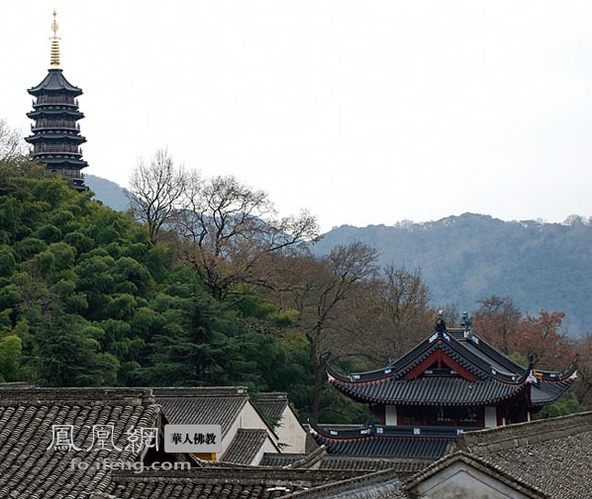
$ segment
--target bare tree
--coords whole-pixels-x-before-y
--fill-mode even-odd
[[[421,337],[429,333],[429,329],[431,325],[433,313],[429,305],[429,291],[419,271],[410,272],[403,268],[397,268],[390,264],[384,271],[383,278],[377,282],[377,297],[380,307],[384,313],[388,336],[383,343],[389,345],[389,353],[398,356],[408,349]]]
[[[0,119],[0,164],[5,164],[12,160],[16,157],[24,154],[24,148],[21,135],[18,131],[9,127],[5,120]]]
[[[307,338],[310,349],[310,366],[314,376],[314,395],[311,407],[312,418],[318,418],[323,387],[323,357],[330,352],[332,344],[339,341],[343,324],[340,320],[344,309],[355,295],[355,290],[363,281],[372,277],[376,271],[376,250],[358,242],[345,246],[336,246],[328,256],[319,260],[309,257],[290,260],[287,272],[292,274],[292,278],[287,279],[292,305],[298,312],[298,327]]]
[[[33,162],[26,152],[26,148],[22,140],[21,134],[16,130],[10,128],[4,120],[0,120],[0,194],[4,194],[16,190],[24,179],[33,177],[37,178],[42,176],[44,171],[44,167]]]
[[[186,183],[183,207],[176,212],[175,220],[178,232],[182,237],[185,257],[203,277],[213,296],[220,300],[226,299],[234,284],[241,282],[251,284],[266,285],[266,280],[261,264],[268,255],[301,247],[307,242],[318,237],[318,226],[315,218],[305,211],[296,217],[275,218],[276,212],[266,193],[241,184],[236,178],[219,176],[206,180],[193,176]]]
[[[501,297],[495,295],[478,301],[480,308],[476,311],[473,322],[474,327],[484,338],[500,348],[506,354],[511,354],[513,343],[518,332],[521,318],[521,314],[510,297]]]
[[[171,221],[185,189],[186,177],[181,167],[176,167],[171,156],[165,148],[156,152],[151,160],[147,163],[141,160],[132,175],[130,182],[130,190],[128,195],[134,216],[140,220],[146,223],[152,244],[157,242],[162,228]]]

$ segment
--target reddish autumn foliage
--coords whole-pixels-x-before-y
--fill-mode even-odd
[[[573,361],[577,348],[576,342],[570,339],[561,332],[561,324],[566,314],[559,312],[550,312],[542,309],[538,315],[522,315],[510,298],[502,298],[493,296],[485,300],[480,301],[481,306],[475,314],[473,323],[475,331],[495,346],[508,355],[517,355],[525,360],[532,354],[535,366],[544,369],[563,370]]]

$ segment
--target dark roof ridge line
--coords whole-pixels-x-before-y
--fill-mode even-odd
[[[323,459],[328,453],[324,445],[321,445],[311,453],[298,460],[283,467],[289,469],[309,469]]]
[[[442,337],[436,340],[438,346],[447,345],[453,352],[462,357],[472,365],[476,366],[485,376],[501,383],[518,386],[523,384],[528,377],[530,371],[524,368],[522,374],[508,375],[500,373],[485,360],[464,347],[463,343],[456,339],[452,334],[442,333]],[[447,335],[448,339],[443,336],[445,334]],[[514,375],[516,379],[511,379]]]
[[[278,400],[285,398],[288,396],[287,392],[275,391],[271,392],[259,392],[253,395],[258,399],[265,398],[265,399],[273,397],[278,396]]]
[[[405,357],[409,357],[416,349],[419,350],[419,347],[423,347],[424,351],[417,355],[397,370],[397,374],[404,373],[409,368],[413,368],[419,355],[423,355],[434,346],[442,342],[449,345],[454,345],[458,347],[454,350],[461,355],[470,357],[472,362],[477,365],[488,376],[495,378],[496,374],[491,373],[491,365],[483,359],[479,357],[469,350],[455,337],[453,333],[448,331],[436,331],[432,333],[419,344],[401,357],[396,361],[387,367],[394,369]],[[476,335],[475,336],[480,340],[482,339]],[[517,365],[524,371],[525,369]],[[376,372],[382,371],[378,369]],[[525,373],[528,373],[527,368]]]
[[[184,480],[216,481],[225,480],[229,482],[245,482],[249,480],[258,480],[262,477],[274,478],[279,482],[285,482],[309,475],[327,476],[344,475],[352,470],[297,469],[266,466],[255,466],[239,465],[237,466],[212,466],[198,467],[187,470],[158,470],[146,469],[140,473],[129,470],[112,470],[113,481],[162,481],[163,476],[175,479]],[[250,475],[245,477],[240,474]],[[361,476],[361,472],[356,472]]]
[[[461,355],[467,356],[471,358],[470,360],[476,365],[487,375],[495,380],[503,383],[519,385],[524,383],[528,377],[530,370],[522,367],[523,371],[521,374],[517,373],[515,375],[517,379],[512,381],[511,377],[513,376],[502,375],[483,359],[476,355],[465,347],[463,344],[452,335],[448,335],[449,337],[448,345],[451,345],[451,348]],[[496,370],[495,374],[492,370]],[[463,351],[458,351],[459,348]]]
[[[484,339],[480,336],[471,331],[470,335],[477,338],[477,342],[472,341],[470,337],[466,338],[465,341],[470,341],[480,350],[484,353],[493,357],[497,358],[503,366],[511,370],[513,368],[518,368],[523,371],[525,368],[492,346],[488,341]]]
[[[415,439],[428,438],[455,439],[459,436],[459,428],[455,427],[443,427],[433,426],[429,427],[421,426],[397,426],[397,427],[382,425],[364,426],[358,429],[350,430],[336,430],[326,429],[316,423],[310,422],[311,433],[330,440],[348,440],[369,439],[375,437],[380,439],[393,438],[402,438],[406,437]],[[375,428],[388,428],[391,432],[376,432]],[[408,433],[418,428],[420,429],[420,434]],[[336,431],[336,435],[331,434],[331,431]],[[366,433],[362,433],[365,429]]]
[[[423,351],[412,360],[409,360],[403,368],[398,370],[394,367],[398,362],[384,368],[378,370],[361,373],[352,373],[348,376],[340,373],[327,361],[327,371],[330,376],[339,381],[353,385],[365,383],[377,383],[386,382],[399,377],[407,373],[425,359],[427,355],[431,354],[434,350],[439,349],[446,351],[445,347],[448,346],[452,352],[462,359],[452,357],[457,361],[463,360],[469,363],[469,367],[462,365],[476,375],[475,369],[470,369],[471,364],[477,367],[480,373],[485,376],[505,384],[518,386],[524,383],[528,377],[530,371],[526,368],[522,374],[515,374],[516,379],[512,381],[511,376],[502,374],[498,372],[492,372],[492,366],[475,354],[466,348],[453,335],[447,334],[448,340],[441,335],[435,338],[422,349]],[[376,373],[376,377],[365,379],[352,379],[352,377],[357,376],[371,375]],[[433,333],[439,335],[445,333]],[[452,355],[450,351],[445,353]],[[387,371],[393,369],[393,373]]]
[[[125,405],[155,405],[156,403],[152,390],[143,388],[113,387],[60,387],[56,388],[46,387],[4,387],[0,386],[0,406],[27,405],[55,405],[60,406],[83,405],[87,406],[104,405],[108,406]]]

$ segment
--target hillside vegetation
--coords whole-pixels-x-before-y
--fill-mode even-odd
[[[63,179],[42,176],[38,166],[25,163],[0,166],[0,381],[26,380],[53,386],[114,385],[154,386],[246,384],[254,390],[286,390],[305,418],[313,398],[314,382],[309,366],[310,351],[306,340],[294,330],[291,315],[278,313],[275,307],[243,286],[240,290],[241,299],[232,304],[213,299],[199,273],[178,255],[178,245],[173,242],[151,243],[144,225],[93,200],[92,192],[78,193]],[[366,411],[346,401],[332,402],[333,393],[327,392],[323,407],[338,407],[325,413],[332,420],[347,421]]]
[[[428,223],[401,222],[392,226],[374,225],[360,228],[346,225],[330,230],[311,250],[317,256],[327,255],[335,246],[360,241],[378,250],[378,262],[383,265],[405,266],[411,270],[420,269],[424,279],[430,289],[430,301],[436,307],[454,303],[458,308],[472,310],[478,306],[477,301],[492,295],[511,296],[522,311],[537,314],[541,309],[562,310],[566,314],[563,327],[571,337],[592,332],[587,313],[592,307],[592,226],[585,218],[573,216],[561,224],[532,221],[504,221],[487,216],[467,213]],[[100,177],[88,176],[88,183],[95,192],[96,198],[113,208],[124,212],[130,206],[123,188]]]
[[[0,161],[0,381],[26,381],[55,386],[114,385],[141,386],[171,386],[247,384],[252,390],[287,391],[302,417],[331,422],[363,422],[373,418],[367,408],[335,393],[326,383],[325,362],[328,358],[340,370],[362,370],[381,366],[403,353],[432,331],[437,312],[429,302],[430,291],[421,274],[396,265],[379,268],[373,248],[359,242],[334,246],[325,256],[315,257],[309,252],[317,231],[316,220],[306,212],[294,217],[277,218],[267,194],[242,185],[232,177],[201,178],[175,168],[170,158],[161,153],[154,163],[136,171],[132,187],[132,213],[117,212],[92,199],[92,192],[77,192],[63,179],[45,176],[42,169],[21,155]],[[564,369],[578,350],[581,354],[581,379],[575,395],[553,407],[548,414],[562,414],[592,403],[591,340],[572,341],[560,332],[563,314],[557,309],[524,315],[508,297],[492,296],[476,304],[474,316],[475,329],[507,354],[522,362],[531,352],[539,368]],[[448,325],[458,324],[459,312],[451,304],[444,308]]]
[[[541,223],[535,221],[507,222],[487,216],[468,213],[428,223],[400,223],[393,226],[376,225],[362,228],[343,226],[330,230],[312,250],[318,255],[326,254],[336,245],[359,241],[378,249],[380,263],[402,265],[410,269],[420,269],[431,292],[430,300],[436,306],[454,302],[461,309],[474,310],[478,301],[492,295],[511,296],[515,304],[524,312],[535,314],[542,309],[563,311],[566,315],[563,325],[571,337],[591,332],[589,313],[592,307],[592,224],[579,217],[571,217],[565,224]]]

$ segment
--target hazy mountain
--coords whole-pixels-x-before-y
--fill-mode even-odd
[[[126,189],[113,182],[103,178],[86,174],[85,177],[85,183],[95,194],[95,198],[101,201],[106,205],[118,211],[126,211],[129,207],[129,201],[126,195]]]
[[[590,221],[577,216],[569,217],[564,224],[521,221],[507,222],[487,216],[466,213],[460,216],[451,216],[435,222],[422,223],[402,222],[393,226],[377,225],[360,228],[345,225],[332,230],[312,249],[318,254],[325,254],[337,244],[361,241],[378,249],[381,263],[403,265],[410,269],[419,268],[430,288],[433,305],[437,306],[453,302],[461,309],[475,310],[477,300],[494,294],[511,297],[523,312],[537,313],[541,308],[567,313],[566,327],[570,336],[592,331],[588,315],[592,309],[592,227]]]

